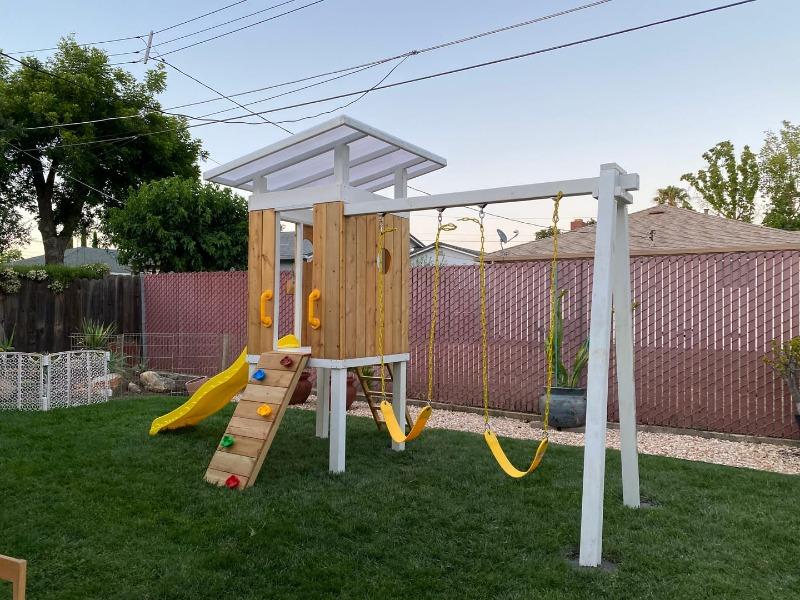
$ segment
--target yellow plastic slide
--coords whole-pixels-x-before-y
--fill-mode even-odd
[[[225,407],[237,393],[241,391],[247,384],[248,380],[247,348],[245,348],[233,364],[224,371],[208,380],[181,406],[153,421],[150,430],[150,435],[155,435],[164,429],[175,429],[196,424]]]

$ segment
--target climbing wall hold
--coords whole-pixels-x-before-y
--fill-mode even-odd
[[[289,368],[294,364],[294,360],[290,357],[288,356],[284,356],[280,361],[281,365],[287,368]]]
[[[253,379],[257,381],[262,381],[266,378],[266,374],[264,370],[262,369],[257,369],[253,374]]]
[[[223,447],[223,448],[227,448],[232,446],[235,442],[235,440],[234,436],[227,434],[225,434],[222,439],[219,445]]]
[[[272,408],[267,404],[261,404],[257,409],[257,413],[261,416],[267,418],[265,417],[269,417],[272,413]]]
[[[240,484],[240,479],[235,475],[230,475],[225,481],[225,485],[230,489],[237,489]]]

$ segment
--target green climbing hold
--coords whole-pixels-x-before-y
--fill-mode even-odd
[[[231,435],[225,434],[227,435],[224,435],[221,441],[220,445],[225,448],[230,447],[234,444],[235,440],[235,438]]]

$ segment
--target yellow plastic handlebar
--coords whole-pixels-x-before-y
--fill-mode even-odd
[[[273,291],[270,289],[263,291],[260,297],[260,320],[262,324],[266,327],[272,327],[272,317],[267,314],[267,302],[273,298]]]
[[[314,303],[321,298],[321,294],[320,290],[315,288],[310,293],[308,297],[308,323],[312,329],[319,329],[321,325],[321,322],[319,318],[314,316]]]

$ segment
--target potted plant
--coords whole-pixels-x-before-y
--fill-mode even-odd
[[[312,384],[310,380],[311,371],[305,368],[301,373],[294,391],[289,403],[291,405],[296,405],[305,403],[309,396],[312,389]]]
[[[789,389],[794,406],[794,414],[796,419],[800,424],[800,337],[794,337],[782,343],[773,339],[771,355],[764,356],[764,360],[783,380]]]
[[[550,400],[549,425],[556,428],[572,428],[585,426],[586,417],[586,388],[580,386],[581,378],[588,363],[589,353],[589,342],[588,338],[581,343],[576,351],[569,368],[562,359],[564,332],[564,325],[562,311],[562,301],[567,290],[561,290],[556,294],[553,345],[553,384],[551,388]],[[539,399],[539,412],[544,415],[546,403],[546,389]]]

